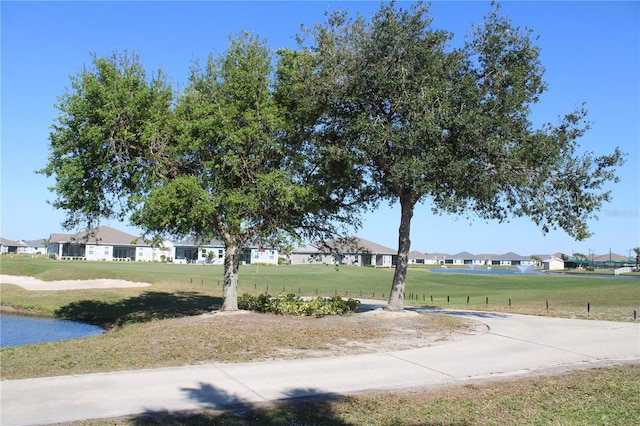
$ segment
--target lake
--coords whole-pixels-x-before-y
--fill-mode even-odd
[[[49,342],[59,340],[80,338],[104,333],[104,331],[101,327],[72,321],[56,319],[27,316],[0,314],[0,347],[19,346],[36,343]]]

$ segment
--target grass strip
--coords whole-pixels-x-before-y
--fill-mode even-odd
[[[267,405],[248,405],[229,411],[189,413],[149,413],[137,417],[77,422],[74,426],[133,425],[224,425],[228,426],[299,425],[356,426],[363,425],[541,425],[552,424],[572,426],[597,425],[640,425],[640,364],[626,365],[573,371],[561,374],[455,386],[432,390],[345,396],[332,395],[316,400],[287,400]]]

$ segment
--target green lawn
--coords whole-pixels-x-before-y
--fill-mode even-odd
[[[353,324],[361,317],[347,318],[338,322],[312,318],[303,319],[262,317],[247,326],[239,316],[219,317],[220,324],[183,322],[167,318],[186,316],[213,309],[221,303],[222,267],[141,263],[58,261],[20,256],[1,256],[0,261],[1,274],[34,276],[44,280],[115,278],[152,283],[151,287],[101,290],[27,291],[17,286],[2,284],[0,304],[97,323],[112,328],[112,332],[88,338],[0,349],[2,379],[10,379],[189,364],[214,360],[232,362],[268,358],[282,349],[322,349],[322,345],[344,339],[357,341],[378,338],[382,331]],[[151,418],[147,417],[78,422],[78,425],[197,424],[255,425],[262,424],[373,424],[388,425],[423,424],[568,424],[640,424],[639,365],[634,365],[579,371],[565,374],[445,388],[341,397],[326,401],[284,401],[272,406],[242,407],[238,412],[177,414]],[[633,310],[640,310],[640,280],[556,275],[477,275],[434,273],[425,268],[413,268],[409,271],[406,292],[408,305],[480,309],[587,318],[587,302],[591,304],[590,318],[633,321]],[[334,295],[386,299],[394,271],[383,269],[311,265],[270,267],[253,265],[240,268],[240,293],[299,293],[303,295]],[[430,330],[452,326],[433,323],[437,319],[424,317]]]
[[[426,268],[410,268],[407,278],[406,305],[496,310],[541,315],[630,321],[634,321],[634,311],[640,311],[640,279],[635,279],[581,275],[535,274],[488,275],[472,274],[436,273]],[[203,265],[179,265],[151,263],[98,262],[76,261],[54,261],[42,258],[33,259],[22,256],[2,256],[0,266],[3,274],[34,276],[43,280],[112,278],[153,283],[151,288],[49,292],[30,292],[14,286],[3,286],[1,303],[6,306],[42,311],[51,313],[72,302],[90,300],[108,303],[139,296],[149,292],[196,294],[208,298],[219,298],[222,293],[223,270],[221,266]],[[239,293],[268,293],[272,295],[283,293],[293,293],[305,296],[340,296],[370,298],[384,300],[388,297],[394,270],[363,267],[312,265],[282,266],[247,265],[240,268]]]

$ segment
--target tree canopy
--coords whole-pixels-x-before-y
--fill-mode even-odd
[[[308,126],[315,122],[311,111],[299,106],[287,91],[286,79],[295,71],[295,54],[283,51],[276,71],[265,41],[245,32],[230,41],[229,51],[219,57],[210,56],[203,68],[194,64],[188,86],[176,97],[160,74],[148,80],[137,55],[114,55],[109,58],[93,58],[94,68],[84,70],[72,80],[73,90],[62,97],[58,109],[62,112],[50,136],[52,152],[43,173],[56,176],[54,205],[68,212],[67,227],[82,224],[93,225],[101,218],[128,218],[148,233],[193,236],[200,243],[219,237],[226,245],[223,310],[237,310],[237,281],[240,250],[246,243],[276,238],[283,235],[324,237],[335,233],[340,225],[357,225],[363,179],[356,163],[348,163],[349,157],[331,154],[318,139],[308,138]]]
[[[326,22],[307,29],[302,45],[316,60],[314,69],[307,74],[308,82],[303,88],[306,97],[317,99],[324,112],[319,123],[323,133],[336,135],[334,139],[364,161],[371,184],[382,199],[399,202],[401,209],[397,266],[389,302],[389,309],[402,310],[409,248],[410,225],[416,203],[429,202],[435,212],[456,214],[472,212],[480,218],[504,221],[513,216],[528,216],[545,232],[559,227],[578,240],[589,236],[587,222],[609,197],[609,192],[601,190],[606,182],[616,181],[615,167],[622,163],[622,155],[617,148],[609,155],[579,154],[577,140],[588,129],[584,108],[563,115],[557,123],[535,128],[530,120],[531,105],[536,103],[546,88],[538,50],[531,30],[513,26],[508,18],[501,15],[498,6],[493,7],[481,25],[475,26],[462,47],[451,47],[452,33],[433,28],[428,6],[417,2],[406,10],[391,3],[381,5],[370,20],[341,11],[329,15]]]
[[[239,251],[247,242],[289,235],[322,238],[334,235],[339,227],[357,225],[360,211],[381,201],[400,202],[397,263],[388,308],[402,310],[407,269],[411,220],[417,203],[430,203],[435,212],[450,214],[472,213],[482,219],[503,221],[522,216],[531,218],[545,233],[558,227],[577,239],[589,237],[588,222],[611,195],[604,186],[617,180],[615,170],[624,160],[618,149],[605,156],[579,150],[578,140],[588,129],[585,107],[561,115],[556,122],[537,127],[531,122],[531,108],[545,91],[544,70],[532,30],[514,26],[494,5],[481,24],[473,27],[461,47],[452,46],[453,34],[433,27],[428,5],[413,2],[407,10],[391,2],[380,6],[370,20],[341,11],[328,15],[325,22],[304,30],[298,48],[271,52],[264,40],[245,32],[231,39],[226,53],[194,65],[186,89],[175,93],[161,70],[148,77],[137,55],[126,53],[105,58],[93,57],[93,65],[71,78],[71,89],[60,98],[58,116],[50,134],[51,154],[42,173],[56,178],[54,206],[67,211],[65,226],[95,226],[101,218],[129,219],[149,233],[191,236],[202,242],[217,236],[226,244],[224,299],[223,309],[236,310]]]

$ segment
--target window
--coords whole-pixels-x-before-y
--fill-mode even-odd
[[[224,250],[220,249],[218,251],[218,258],[221,259],[223,258],[223,251]]]

